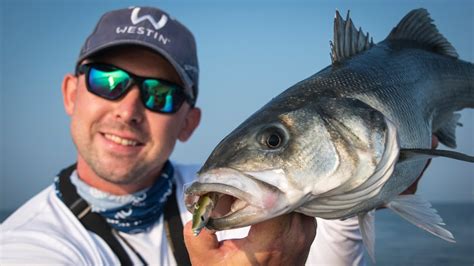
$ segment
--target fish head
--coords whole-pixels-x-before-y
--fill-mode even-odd
[[[286,96],[286,101],[275,99],[254,114],[219,143],[198,173],[198,180],[186,189],[186,204],[190,211],[200,195],[215,191],[222,196],[231,196],[231,200],[222,200],[229,203],[219,215],[209,219],[207,227],[218,230],[240,227],[256,223],[286,213],[296,211],[316,197],[336,191],[343,193],[360,184],[359,178],[366,178],[372,174],[383,157],[388,131],[385,117],[379,112],[358,100],[352,99],[320,98],[310,102],[306,101],[289,102]]]

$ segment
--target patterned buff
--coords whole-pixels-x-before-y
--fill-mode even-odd
[[[79,179],[75,170],[71,176],[71,182],[76,186],[77,192],[83,199],[91,205],[93,212],[97,212],[104,217],[111,227],[119,231],[132,234],[140,233],[145,231],[151,227],[162,215],[168,196],[172,194],[172,180],[174,169],[171,163],[167,161],[160,176],[152,187],[137,192],[133,194],[120,196],[107,193],[90,186]],[[55,182],[56,189],[56,193],[60,199],[61,195],[58,188],[58,181]]]

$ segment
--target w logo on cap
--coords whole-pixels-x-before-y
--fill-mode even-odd
[[[160,19],[157,21],[150,15],[146,15],[139,17],[140,8],[138,7],[137,7],[132,10],[131,17],[131,22],[135,25],[144,21],[147,20],[151,23],[156,30],[163,28],[166,24],[168,20],[167,16],[164,14],[162,14]]]

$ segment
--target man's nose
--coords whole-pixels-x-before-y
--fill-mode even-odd
[[[141,101],[140,96],[140,92],[137,85],[133,85],[125,96],[118,101],[115,110],[115,116],[116,118],[128,123],[140,123],[143,121],[145,113],[145,108]]]

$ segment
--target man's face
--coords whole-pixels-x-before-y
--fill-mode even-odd
[[[63,84],[63,91],[66,110],[71,117],[71,131],[73,139],[78,151],[78,167],[79,175],[88,182],[93,184],[97,181],[105,181],[116,184],[143,187],[151,184],[172,152],[177,138],[185,142],[199,122],[199,109],[191,108],[187,103],[183,104],[177,113],[171,114],[162,114],[153,112],[146,109],[141,101],[138,86],[134,84],[130,91],[121,99],[112,101],[101,98],[87,91],[84,74],[77,77],[67,76]],[[136,48],[118,49],[103,54],[93,61],[114,65],[139,76],[154,77],[171,81],[181,85],[178,75],[169,63],[160,56],[147,50]],[[94,180],[91,176],[103,180]]]

